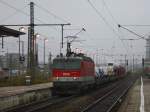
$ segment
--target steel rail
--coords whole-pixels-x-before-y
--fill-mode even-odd
[[[77,96],[70,96],[68,97],[62,98],[57,100],[53,102],[47,102],[43,104],[40,104],[40,106],[37,106],[33,107],[30,109],[24,112],[35,112],[39,111],[42,112],[39,110],[45,109],[47,107],[57,104],[70,100],[75,97]]]
[[[113,91],[117,89],[115,88],[113,89],[105,94],[105,95],[101,97],[97,100],[93,102],[93,103],[89,105],[83,110],[80,112],[86,112],[98,103],[103,100],[112,93],[115,92]],[[119,87],[118,86],[118,88],[119,88]]]
[[[69,100],[75,97],[76,96],[62,97],[61,98],[56,96],[57,97],[54,97],[50,98],[35,102],[25,105],[24,105],[17,107],[11,108],[7,110],[2,111],[4,112],[34,112],[42,109],[55,104],[61,103],[67,100]]]
[[[126,95],[129,90],[133,85],[135,82],[135,80],[133,83],[128,86],[118,98],[111,106],[112,107],[108,108],[109,109],[105,112],[111,112],[113,109],[118,103],[118,101],[119,103],[121,99]]]
[[[135,81],[131,82],[130,80],[128,84],[128,85],[125,86],[128,86],[124,88],[125,90],[124,89],[123,93],[121,89],[123,89],[122,86],[123,88],[124,84],[126,84],[126,81],[125,82],[116,88],[112,89],[111,91],[107,92],[108,93],[104,95],[95,101],[91,104],[89,105],[80,112],[90,112],[90,109],[95,108],[96,105],[99,105],[97,104],[103,101],[108,98],[109,101],[109,98],[110,98],[114,95],[116,94],[117,95],[117,99],[118,100],[114,99],[115,100],[113,104],[109,107],[108,108],[107,110],[106,108],[106,112],[111,112],[111,110],[115,107],[118,102],[125,94],[126,92],[127,94],[127,90],[128,91],[131,86],[132,88],[132,84],[133,85]],[[111,102],[107,102],[109,103]]]

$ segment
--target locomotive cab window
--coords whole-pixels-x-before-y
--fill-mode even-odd
[[[80,69],[81,65],[81,61],[78,59],[57,59],[53,61],[53,68],[60,69]]]

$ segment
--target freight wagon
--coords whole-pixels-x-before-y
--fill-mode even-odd
[[[145,59],[144,62],[144,73],[149,79],[150,77],[150,59]]]

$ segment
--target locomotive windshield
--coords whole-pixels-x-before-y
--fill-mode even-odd
[[[53,68],[58,69],[66,69],[64,70],[73,69],[80,69],[81,65],[80,62],[81,64],[81,60],[77,59],[54,59],[53,64]]]

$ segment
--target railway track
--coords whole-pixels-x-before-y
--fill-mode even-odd
[[[49,107],[56,104],[61,103],[63,103],[65,101],[70,100],[75,97],[77,96],[60,97],[58,97],[56,96],[51,98],[45,99],[41,101],[36,102],[25,105],[24,105],[17,107],[16,107],[2,111],[3,112],[36,112],[41,110],[45,108],[45,107]]]
[[[120,88],[122,88],[122,91],[124,91],[125,94],[126,93],[128,89],[126,88],[125,90],[125,87],[130,87],[129,85],[133,83],[136,78],[126,77],[126,78],[119,80],[113,83],[113,82],[109,84],[104,87],[99,88],[99,89],[92,92],[86,92],[88,93],[82,96],[77,97],[69,101],[65,101],[64,103],[61,103],[57,105],[52,106],[54,107],[49,107],[43,108],[45,109],[41,111],[44,112],[80,112],[84,111],[86,112],[90,112],[90,111],[90,110],[86,110],[84,109],[90,105],[93,101],[94,98],[94,101],[100,98],[102,99],[107,99],[109,95],[113,94],[115,96],[112,96],[109,100],[113,102],[110,104],[109,104],[110,102],[108,104],[108,100],[105,107],[104,105],[103,106],[102,108],[104,108],[103,111],[102,110],[102,109],[95,110],[91,111],[92,112],[107,112],[107,110],[112,110],[114,106],[115,107],[119,100],[120,103],[121,96],[121,92],[116,93],[116,91],[121,90]],[[123,92],[122,92],[122,96],[124,96],[123,93]],[[104,100],[100,100],[100,102],[102,101]],[[105,102],[106,100],[104,102],[103,104],[106,103]],[[119,98],[118,96],[119,94]],[[84,102],[83,100],[84,98]],[[93,106],[92,108],[94,108]],[[121,86],[118,86],[119,85]],[[115,99],[117,100],[114,100]]]
[[[110,112],[114,111],[114,108],[119,104],[121,104],[119,103],[123,101],[122,100],[128,91],[129,89],[134,83],[136,79],[136,78],[134,79],[133,77],[133,80],[129,79],[131,80],[127,80],[121,84],[117,87],[107,92],[106,94],[99,98],[95,101],[93,102],[81,111],[82,112]]]

